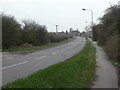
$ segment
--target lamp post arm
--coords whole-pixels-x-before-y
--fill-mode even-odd
[[[91,9],[83,9],[81,10],[86,10],[91,11],[91,32],[92,36],[91,34],[92,44],[91,42],[92,45],[90,46],[93,46],[93,10]]]

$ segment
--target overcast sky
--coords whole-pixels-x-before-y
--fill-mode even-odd
[[[20,21],[24,19],[28,19],[33,20],[41,24],[42,25],[46,25],[47,28],[50,33],[50,31],[54,32],[55,30],[55,26],[56,24],[59,25],[58,30],[61,31],[65,31],[70,29],[68,28],[79,29],[79,31],[84,31],[85,26],[89,25],[91,21],[91,15],[90,11],[82,11],[82,8],[91,9],[93,10],[94,14],[94,22],[97,23],[98,21],[97,19],[103,15],[106,8],[110,7],[111,4],[117,4],[119,0],[0,0],[0,12],[3,12],[3,10],[5,14],[7,14],[15,16],[16,19]],[[87,21],[89,23],[84,23]]]

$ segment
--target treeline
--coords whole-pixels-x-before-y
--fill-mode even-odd
[[[14,17],[14,16],[7,15],[3,14],[1,14],[2,16],[2,49],[6,49],[13,48],[20,46],[29,45],[38,46],[53,42],[59,42],[69,38],[72,37],[70,34],[67,34],[63,32],[59,33],[55,34],[57,33],[48,33],[46,26],[41,25],[35,22],[36,21],[27,20],[23,20],[23,25],[20,24]]]
[[[104,46],[108,56],[109,56],[109,58],[115,62],[118,60],[119,65],[120,63],[120,53],[117,52],[120,51],[120,46],[119,48],[120,42],[118,41],[120,41],[119,37],[120,33],[120,5],[118,6],[119,5],[115,5],[107,9],[104,15],[102,15],[104,16],[100,18],[100,20],[99,24],[93,26],[93,40],[98,42],[100,44]]]

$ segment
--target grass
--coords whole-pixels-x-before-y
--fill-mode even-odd
[[[87,38],[86,36],[86,40],[90,40]]]
[[[30,51],[39,50],[51,47],[57,46],[63,44],[68,43],[76,39],[77,38],[69,38],[69,39],[59,42],[55,43],[51,43],[40,46],[36,46],[29,48],[23,48],[11,49],[7,49],[1,51],[3,52],[7,52],[20,51]]]
[[[104,49],[105,49],[105,46],[98,42],[97,43],[98,45]]]
[[[96,52],[95,47],[91,47],[91,44],[88,40],[85,47],[81,52],[80,52],[74,56],[70,58],[63,62],[61,62],[57,64],[50,66],[47,68],[39,71],[26,78],[22,79],[20,79],[12,83],[6,84],[8,85],[3,86],[3,88],[90,88],[92,79],[93,79],[95,70],[95,54]]]

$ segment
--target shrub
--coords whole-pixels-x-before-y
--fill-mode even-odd
[[[3,49],[7,49],[14,46],[18,46],[20,44],[19,40],[20,42],[20,34],[21,26],[13,16],[2,14],[2,47]]]
[[[72,38],[72,36],[68,34],[62,33],[56,33],[58,34],[54,33],[49,33],[49,36],[50,42],[59,42],[69,38]]]
[[[108,40],[107,41],[106,46],[105,44],[105,49],[110,58],[114,60],[118,60],[118,35],[116,34],[112,35],[114,36],[110,36],[112,37]]]
[[[32,47],[32,45],[34,46],[38,46],[46,44],[50,42],[59,42],[69,38],[72,37],[72,36],[67,33],[66,35],[64,32],[59,33],[55,34],[57,33],[48,33],[46,26],[41,25],[35,22],[36,21],[27,20],[23,20],[23,25],[20,25],[14,17],[9,15],[1,14],[2,16],[2,47],[3,49],[16,48],[20,46],[21,47]]]

